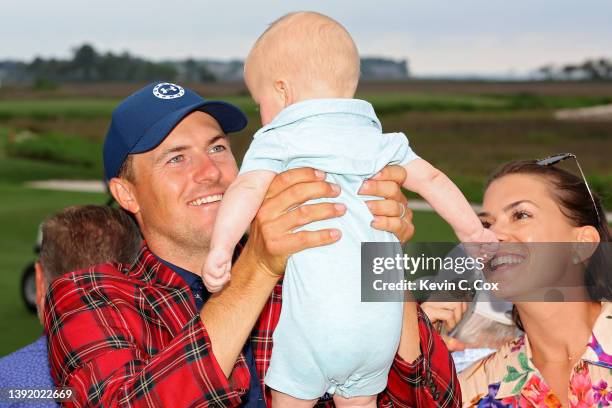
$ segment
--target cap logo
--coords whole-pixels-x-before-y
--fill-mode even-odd
[[[182,97],[185,93],[184,89],[180,86],[172,83],[159,83],[154,87],[153,91],[153,95],[158,98],[166,100],[178,98]]]

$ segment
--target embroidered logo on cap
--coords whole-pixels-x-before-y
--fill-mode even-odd
[[[159,83],[154,87],[153,92],[154,96],[158,98],[167,100],[168,99],[173,99],[177,98],[182,97],[185,93],[184,89],[180,86],[175,84],[169,83]]]

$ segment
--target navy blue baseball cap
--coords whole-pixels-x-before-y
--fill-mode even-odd
[[[129,154],[146,152],[158,146],[181,120],[194,111],[201,111],[210,115],[215,119],[226,134],[242,130],[247,125],[247,119],[245,115],[238,107],[223,101],[206,100],[194,92],[175,84],[166,82],[161,82],[148,85],[128,97],[113,111],[111,123],[104,142],[103,157],[106,181],[116,177],[121,167]]]

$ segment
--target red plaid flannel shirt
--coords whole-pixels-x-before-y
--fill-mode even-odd
[[[133,265],[103,264],[67,274],[53,282],[48,291],[45,310],[45,326],[49,341],[49,353],[52,375],[57,385],[74,388],[75,399],[66,406],[91,406],[234,407],[239,405],[249,386],[250,375],[244,356],[239,356],[229,380],[225,377],[212,352],[209,336],[197,313],[190,289],[179,276],[160,262],[145,246]],[[419,320],[422,354],[414,363],[407,363],[397,356],[390,372],[387,389],[378,397],[379,407],[461,407],[459,386],[452,361],[440,337],[434,333],[426,317],[419,310]],[[280,316],[282,284],[278,283],[253,330],[251,340],[259,378],[262,382],[272,353],[272,334]],[[320,402],[318,406],[330,407],[334,404],[329,400]],[[265,392],[266,404],[270,406],[270,393]]]

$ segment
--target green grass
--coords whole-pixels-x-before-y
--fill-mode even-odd
[[[0,158],[0,181],[3,182],[17,183],[35,180],[58,179],[103,179],[103,174],[101,170],[94,168],[87,168],[73,165],[49,163],[37,160],[16,158]]]
[[[365,94],[359,96],[372,103],[378,115],[383,115],[401,112],[416,111],[469,111],[496,110],[503,109],[505,105],[504,101],[500,99],[487,96],[451,95],[412,94],[399,93],[395,94],[377,94],[371,95]]]
[[[91,118],[103,116],[110,116],[111,112],[116,106],[118,101],[114,99],[91,99],[69,98],[71,99],[33,100],[4,100],[0,101],[0,119],[6,119],[18,117],[27,117],[36,119],[67,118]]]
[[[84,167],[92,167],[97,166],[101,171],[100,164],[100,153],[102,149],[102,143],[94,142],[78,136],[67,135],[55,133],[36,134],[29,132],[22,132],[15,135],[13,141],[6,143],[5,149],[7,156],[17,158],[25,158],[39,160],[52,163],[67,164],[73,164]]]
[[[8,130],[0,128],[0,182],[17,184],[33,180],[58,179],[103,179],[103,172],[101,154],[101,142],[94,142],[75,136],[67,136],[53,133],[47,134],[17,133],[13,142],[8,142]]]
[[[378,115],[415,111],[420,112],[495,112],[533,110],[540,109],[548,110],[553,109],[585,107],[612,103],[612,97],[604,96],[591,97],[581,96],[547,96],[528,93],[522,93],[511,95],[470,95],[402,93],[387,93],[383,94],[364,94],[358,96],[372,103]]]
[[[46,217],[70,205],[85,204],[104,204],[106,197],[102,194],[63,192],[30,189],[15,185],[0,183],[0,224],[2,228],[0,235],[0,258],[2,262],[0,266],[0,331],[2,335],[0,345],[0,355],[4,355],[36,339],[42,332],[42,328],[35,315],[28,313],[20,297],[20,280],[22,271],[27,264],[35,259],[33,248],[35,243],[38,225]]]
[[[103,99],[75,98],[66,98],[64,99],[15,100],[0,100],[0,120],[4,120],[16,118],[29,118],[39,120],[44,120],[61,118],[66,119],[87,119],[103,117],[110,117],[112,112],[121,100],[109,98]],[[244,110],[246,114],[253,115],[256,113],[255,105],[248,96],[234,96],[221,99],[234,104]]]
[[[457,240],[450,226],[443,221],[437,214],[430,212],[414,211],[413,223],[415,227],[415,234],[412,241],[417,242],[455,242]]]
[[[497,95],[496,97],[505,101],[508,110],[552,109],[576,108],[608,104],[612,103],[612,97],[608,96],[598,96],[594,97],[588,96],[548,96],[538,95],[531,93],[520,93],[513,95]]]
[[[449,111],[486,112],[515,111],[539,109],[552,109],[584,107],[612,103],[612,96],[549,96],[526,93],[507,95],[422,94],[418,93],[396,92],[398,93],[373,94],[367,93],[356,95],[371,102],[379,115],[413,111],[424,112],[442,112]],[[38,120],[61,119],[87,119],[109,117],[120,100],[111,98],[92,99],[88,98],[65,98],[61,99],[13,100],[0,100],[0,120],[19,118],[28,118]],[[256,116],[257,110],[249,96],[232,96],[220,98],[238,106],[250,116]]]

